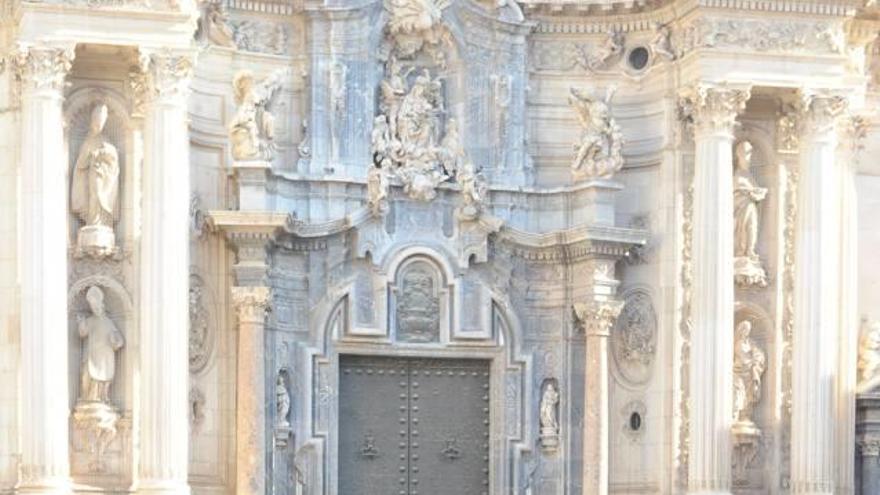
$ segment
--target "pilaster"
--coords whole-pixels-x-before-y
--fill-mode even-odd
[[[189,214],[190,192],[189,141],[187,125],[187,97],[193,62],[191,54],[165,51],[143,54],[142,66],[146,74],[146,117],[143,174],[140,326],[142,335],[140,355],[141,384],[140,451],[138,494],[188,494],[188,391],[189,385],[187,328],[189,324]]]
[[[62,107],[66,77],[71,67],[74,54],[74,45],[62,46],[21,46],[12,61],[21,85],[21,124],[20,254],[19,272],[21,292],[21,389],[20,432],[21,462],[18,489],[19,493],[70,493],[69,444],[68,336],[67,269],[68,230],[66,166],[64,148]]]
[[[693,120],[695,148],[693,222],[693,285],[699,293],[692,303],[693,323],[689,377],[690,409],[688,492],[704,494],[729,494],[731,489],[731,434],[733,403],[734,283],[733,258],[733,159],[732,152],[737,114],[743,111],[750,94],[749,89],[699,84],[683,93],[682,104]]]

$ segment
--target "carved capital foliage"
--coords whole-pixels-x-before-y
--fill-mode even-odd
[[[75,54],[74,45],[60,46],[26,46],[20,45],[11,60],[17,78],[25,92],[43,90],[61,92],[64,88],[66,76],[71,68]]]
[[[584,331],[586,335],[605,336],[610,335],[610,330],[613,326],[624,305],[623,301],[611,300],[599,301],[580,302],[573,305],[574,316],[578,327]]]
[[[233,305],[239,318],[240,323],[256,323],[263,324],[267,313],[270,309],[271,293],[269,287],[259,286],[254,287],[232,287],[231,292]]]
[[[843,96],[804,91],[800,94],[802,118],[802,133],[807,134],[816,134],[825,133],[833,131],[839,117],[841,117],[849,104]]]
[[[750,97],[750,91],[746,89],[737,89],[703,84],[699,84],[681,91],[680,102],[681,111],[685,119],[694,125],[695,134],[721,132],[732,133],[736,124],[736,116],[745,109],[746,103]]]
[[[868,439],[857,440],[856,444],[857,452],[860,457],[880,457],[880,440],[868,438]]]
[[[147,98],[163,100],[172,99],[180,101],[184,101],[188,93],[190,81],[192,77],[194,61],[192,55],[175,53],[167,51],[153,53],[141,52],[140,67],[146,77],[143,82],[137,78],[131,78],[134,84],[145,89]]]

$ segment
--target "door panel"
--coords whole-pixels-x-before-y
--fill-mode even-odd
[[[340,360],[339,478],[340,495],[484,495],[489,491],[489,413],[490,393],[488,361],[475,360],[452,360],[343,356]]]

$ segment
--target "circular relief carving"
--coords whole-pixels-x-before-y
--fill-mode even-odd
[[[630,67],[635,70],[640,71],[644,69],[648,64],[650,56],[649,51],[642,45],[631,50],[628,55],[627,60]]]
[[[650,379],[652,371],[652,366],[656,352],[656,334],[657,320],[655,311],[649,295],[644,290],[636,290],[627,294],[624,298],[625,303],[611,336],[613,354],[617,369],[622,379],[632,385],[642,385]]]
[[[213,346],[213,342],[209,320],[207,293],[204,281],[197,274],[191,274],[189,290],[189,368],[191,373],[198,373],[206,367],[210,359]]]

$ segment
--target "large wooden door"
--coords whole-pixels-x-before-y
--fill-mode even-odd
[[[339,458],[339,495],[489,495],[490,440],[490,397],[489,362],[481,360],[453,360],[344,356],[340,357]]]

